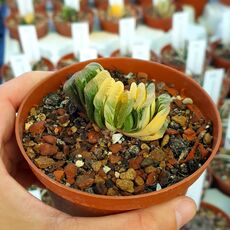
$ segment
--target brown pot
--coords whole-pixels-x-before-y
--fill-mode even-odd
[[[34,8],[35,12],[45,12],[46,10],[46,0],[41,0],[41,2],[40,3],[36,3],[34,4]],[[18,13],[18,8],[16,2],[16,0],[6,0],[7,5],[9,8],[12,14],[13,13]]]
[[[19,34],[18,29],[19,19],[17,18],[18,14],[12,14],[8,16],[5,21],[5,26],[9,29],[10,37],[14,39],[19,40]],[[35,26],[38,38],[41,38],[45,36],[48,32],[48,18],[46,14],[41,14],[43,18],[43,21]],[[17,24],[12,26],[11,23],[13,19]]]
[[[178,3],[182,5],[187,4],[185,5],[190,5],[194,8],[195,12],[196,18],[200,17],[203,13],[203,11],[205,7],[205,6],[208,2],[208,0],[178,0]]]
[[[94,3],[96,7],[100,9],[105,10],[108,8],[108,0],[94,0]],[[125,5],[126,4],[129,4],[130,1],[128,0],[124,0]]]
[[[65,68],[61,66],[61,62],[65,60],[72,59],[74,59],[75,58],[74,53],[70,53],[68,54],[67,54],[60,58],[57,64],[57,69],[58,69]],[[98,58],[102,58],[102,56],[98,54]],[[76,60],[75,63],[78,63],[80,61]]]
[[[112,33],[114,33],[118,34],[119,32],[119,20],[114,21],[110,20],[107,20],[104,16],[104,14],[107,12],[104,10],[100,10],[99,13],[99,19],[100,25],[102,30]],[[132,5],[128,5],[132,11],[133,16],[135,17],[137,21],[140,20],[140,9],[137,7]]]
[[[56,13],[56,11],[60,11],[63,6],[63,1],[59,0],[52,0],[53,9]],[[88,0],[81,0],[80,3],[80,10],[84,10],[83,11],[87,9],[88,7]]]
[[[64,208],[69,210],[69,213],[76,214],[80,210],[85,210],[84,215],[92,215],[96,216],[122,212],[130,210],[140,209],[168,201],[178,196],[185,194],[189,186],[194,183],[208,166],[218,150],[221,139],[221,122],[218,111],[208,94],[194,81],[187,77],[182,73],[162,65],[158,63],[127,58],[103,58],[79,63],[60,70],[54,73],[49,77],[37,85],[28,93],[20,107],[16,119],[16,125],[15,130],[17,142],[23,156],[38,179],[51,191],[59,198],[60,202],[71,203],[71,206]],[[62,83],[66,81],[69,76],[85,67],[85,65],[94,61],[100,63],[104,68],[111,69],[118,69],[125,73],[143,71],[150,76],[158,81],[163,81],[167,84],[174,84],[176,89],[180,90],[183,88],[185,91],[185,95],[192,98],[194,102],[205,116],[213,122],[213,150],[210,156],[204,164],[195,172],[183,180],[173,185],[158,191],[139,195],[129,196],[113,196],[97,195],[79,191],[63,185],[53,180],[36,167],[24,150],[22,142],[22,138],[24,127],[24,123],[31,108],[36,104],[40,103],[45,95],[58,89]]]
[[[230,227],[230,218],[228,214],[227,214],[219,208],[211,204],[204,202],[202,202],[201,204],[201,208],[202,207],[206,209],[209,209],[210,210],[216,214],[216,216],[220,216],[224,218],[229,224]]]
[[[230,0],[220,0],[221,3],[225,5],[230,6]]]
[[[154,51],[151,50],[150,53],[151,51],[150,55],[151,59],[150,61],[157,62],[159,62],[159,59],[157,55]],[[120,50],[118,49],[114,51],[113,51],[111,55],[109,56],[112,57],[122,57],[121,53],[120,55]],[[125,57],[124,55],[123,57]]]
[[[71,24],[70,22],[65,22],[57,20],[56,17],[59,12],[56,12],[54,15],[53,19],[55,28],[57,32],[61,35],[68,37],[72,37]],[[94,20],[94,16],[93,12],[89,9],[85,11],[87,15],[87,20],[89,24],[89,27],[91,33],[93,30]]]
[[[143,14],[144,19],[144,23],[150,27],[153,28],[162,30],[167,31],[170,29],[171,29],[172,25],[172,18],[156,18],[152,17],[149,13],[146,12],[150,9],[149,8],[145,8],[144,11],[144,16]]]
[[[144,7],[147,7],[152,6],[152,0],[137,0],[137,3]]]
[[[7,73],[8,71],[12,71],[10,65],[11,64],[5,64],[1,67],[0,72],[0,73],[2,77],[2,81],[5,82],[10,80],[14,78],[15,76],[14,77],[13,72],[12,74],[9,78],[7,75],[8,75]],[[45,63],[48,68],[48,71],[52,71],[56,69],[55,68],[53,64],[49,59],[42,57],[43,62]]]
[[[208,167],[210,168],[210,172],[212,173],[214,180],[215,183],[220,190],[227,195],[230,196],[230,181],[223,181],[212,168],[213,167]]]
[[[215,66],[219,68],[224,68],[227,72],[230,68],[230,59],[225,59],[219,56],[215,53],[215,51],[217,47],[221,42],[222,41],[217,41],[213,43],[212,42],[211,47],[210,54],[212,58],[212,61],[214,65]]]
[[[182,72],[185,72],[185,64],[184,66],[180,65],[180,66],[173,64],[175,63],[167,62],[169,61],[164,59],[164,55],[172,51],[173,50],[173,46],[172,48],[171,44],[167,44],[169,45],[164,46],[161,51],[161,63],[170,67],[178,70]]]

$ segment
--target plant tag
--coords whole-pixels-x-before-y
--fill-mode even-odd
[[[119,21],[119,27],[120,45],[120,51],[122,55],[126,55],[130,53],[132,48],[135,35],[135,33],[136,21],[134,17],[129,17],[131,18],[127,18],[121,19]]]
[[[39,61],[41,58],[39,47],[39,45],[36,30],[34,25],[20,25],[19,28],[19,33],[20,39],[22,46],[24,52],[30,62],[32,62]]]
[[[168,0],[156,0],[152,0],[152,4],[153,6],[157,5],[161,2],[166,2],[166,4]],[[170,1],[172,0],[169,0]]]
[[[14,76],[17,77],[26,72],[28,72],[32,70],[31,66],[27,58],[26,59],[26,55],[22,54],[19,54],[11,56],[10,61],[10,63]]]
[[[124,0],[109,0],[109,6],[118,5],[124,6]]]
[[[148,45],[144,43],[136,43],[138,44],[134,44],[132,47],[132,58],[135,58],[145,60],[150,60],[150,50]]]
[[[188,50],[188,54],[186,62],[186,73],[189,74],[197,74],[199,75],[203,73],[205,60],[206,54],[207,43],[206,40],[197,40],[195,41],[190,41],[189,43]]]
[[[183,50],[185,47],[186,35],[187,27],[189,23],[189,13],[187,12],[176,12],[178,13],[174,13],[173,17],[172,34],[172,46],[177,50]]]
[[[225,12],[224,12],[222,20],[222,43],[227,46],[230,46],[230,10]]]
[[[64,0],[64,4],[67,6],[72,8],[78,11],[80,10],[80,0]]]
[[[89,24],[86,22],[78,22],[76,23],[72,23],[71,26],[72,31],[73,49],[74,53],[76,57],[79,55],[79,52],[81,49],[88,48],[90,43],[89,36]]]
[[[224,144],[225,149],[230,150],[230,112],[229,115],[227,128],[225,140],[225,146]]]
[[[220,96],[222,85],[223,80],[224,76],[224,69],[215,69],[213,70],[207,70],[205,73],[204,79],[204,83],[203,87],[210,96],[216,105],[218,104],[218,101]]]
[[[33,0],[27,0],[25,4],[25,0],[16,0],[17,2],[16,1],[19,11],[20,15],[24,16],[25,15],[30,13],[34,13],[34,9]]]
[[[79,58],[80,62],[89,60],[93,59],[96,59],[98,56],[97,50],[92,48],[83,48],[85,49],[81,49],[79,54]]]

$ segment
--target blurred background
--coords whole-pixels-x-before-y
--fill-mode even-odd
[[[77,62],[96,58],[125,56],[158,62],[186,73],[187,77],[193,78],[209,93],[219,110],[222,121],[223,131],[222,144],[218,154],[211,164],[209,168],[199,181],[187,194],[196,194],[196,202],[201,208],[196,217],[183,229],[230,229],[230,116],[230,0],[132,0],[83,0],[79,1],[59,0],[0,0],[0,84],[19,76],[23,73],[32,70],[56,70]],[[29,192],[51,206],[52,202],[46,190],[32,186]]]

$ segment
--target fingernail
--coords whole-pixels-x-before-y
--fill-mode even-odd
[[[178,229],[179,229],[184,225],[190,221],[194,216],[196,212],[196,206],[193,200],[189,198],[185,197],[184,199],[183,197],[176,207],[176,218]]]

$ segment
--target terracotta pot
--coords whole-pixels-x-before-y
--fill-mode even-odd
[[[108,0],[94,0],[94,3],[97,8],[105,10],[108,8]],[[126,4],[129,4],[131,2],[128,0],[124,0],[125,5]]]
[[[104,16],[104,14],[107,12],[104,10],[100,10],[99,13],[99,19],[100,25],[102,30],[112,33],[119,33],[119,24],[118,20],[114,21],[110,20],[107,20]],[[133,16],[135,17],[137,21],[140,20],[140,9],[135,6],[131,5],[128,5],[132,11]]]
[[[221,41],[217,41],[213,43],[212,42],[211,47],[210,54],[212,58],[213,65],[219,68],[224,68],[227,72],[230,68],[230,59],[225,59],[217,55],[215,51],[216,51],[217,46],[221,44]]]
[[[75,58],[74,53],[71,53],[67,54],[60,58],[57,64],[57,69],[60,69],[65,67],[61,67],[61,62],[69,59],[74,59]],[[98,58],[102,58],[102,56],[98,54]],[[80,61],[76,60],[75,63],[78,63]]]
[[[57,15],[60,12],[56,12],[54,15],[53,19],[55,28],[57,32],[61,35],[68,37],[72,37],[71,27],[71,23],[70,22],[66,22],[60,21],[56,19],[55,19]],[[89,9],[85,11],[87,15],[89,26],[90,32],[94,31],[93,30],[94,20],[94,16],[93,12]]]
[[[151,53],[150,52],[151,61],[158,62],[159,62],[159,59],[157,55],[154,51],[150,51]],[[114,57],[122,57],[121,53],[120,55],[120,50],[118,49],[114,51],[113,51],[111,55],[109,56]],[[125,57],[124,55],[123,57]]]
[[[68,212],[73,214],[80,210],[84,210],[84,215],[97,216],[116,213],[148,207],[157,204],[170,200],[178,196],[185,194],[189,186],[194,183],[208,166],[215,155],[219,147],[221,139],[221,122],[218,111],[211,99],[205,91],[197,83],[180,72],[165,66],[157,63],[127,58],[103,58],[79,63],[60,70],[54,73],[49,77],[37,85],[28,93],[20,107],[16,120],[16,125],[15,129],[17,142],[22,154],[32,170],[39,180],[63,202],[72,204]],[[151,77],[159,81],[163,81],[167,84],[174,84],[176,89],[181,90],[183,87],[186,96],[191,97],[206,118],[213,122],[213,150],[210,156],[207,160],[198,170],[188,177],[181,181],[173,185],[158,191],[139,195],[129,196],[113,196],[97,195],[79,191],[63,185],[53,180],[36,167],[30,159],[23,148],[22,139],[25,121],[31,108],[35,105],[41,102],[44,96],[51,92],[56,91],[62,83],[66,81],[69,76],[85,67],[85,65],[93,61],[100,63],[105,69],[118,69],[125,73],[143,71]]]
[[[195,12],[195,14],[196,18],[200,17],[203,13],[203,11],[205,7],[205,6],[208,2],[208,0],[178,0],[178,2],[177,0],[178,4],[184,5],[187,4],[185,5],[190,5],[194,8]]]
[[[201,205],[202,208],[208,209],[215,213],[217,215],[215,216],[220,216],[224,218],[229,224],[230,227],[230,218],[228,214],[227,214],[223,211],[217,207],[211,204],[204,202],[202,202]]]
[[[152,6],[152,2],[154,1],[150,0],[137,0],[137,3],[144,7],[147,7]]]
[[[10,65],[11,64],[5,64],[1,67],[0,72],[0,73],[2,77],[2,81],[5,82],[10,80],[14,78],[16,76],[12,75],[14,74],[12,73],[11,77],[6,76],[8,75],[7,72],[12,71]],[[48,71],[53,71],[55,68],[53,64],[49,59],[42,57],[42,59],[45,64],[48,68]]]
[[[41,0],[41,2],[40,3],[36,3],[34,4],[34,8],[35,12],[45,12],[46,10],[46,0]],[[13,13],[18,13],[18,8],[16,2],[16,0],[6,0],[7,5],[9,8],[12,14]]]
[[[223,181],[212,168],[213,167],[209,167],[210,169],[211,174],[213,175],[214,181],[214,182],[219,189],[224,193],[229,196],[230,196],[230,181]]]
[[[56,11],[60,11],[63,6],[63,1],[59,0],[52,0],[53,9],[56,13]],[[88,7],[88,0],[81,0],[80,3],[80,10],[86,10]]]
[[[16,18],[18,14],[12,14],[8,16],[5,21],[5,25],[8,29],[10,34],[10,37],[14,39],[19,40],[18,24],[13,26],[11,25],[11,21],[14,20],[18,22],[19,23],[17,18],[16,20]],[[46,14],[41,14],[43,18],[43,21],[35,26],[38,38],[41,38],[45,36],[48,32],[48,18]]]
[[[225,5],[230,6],[230,0],[220,0],[221,3]]]

